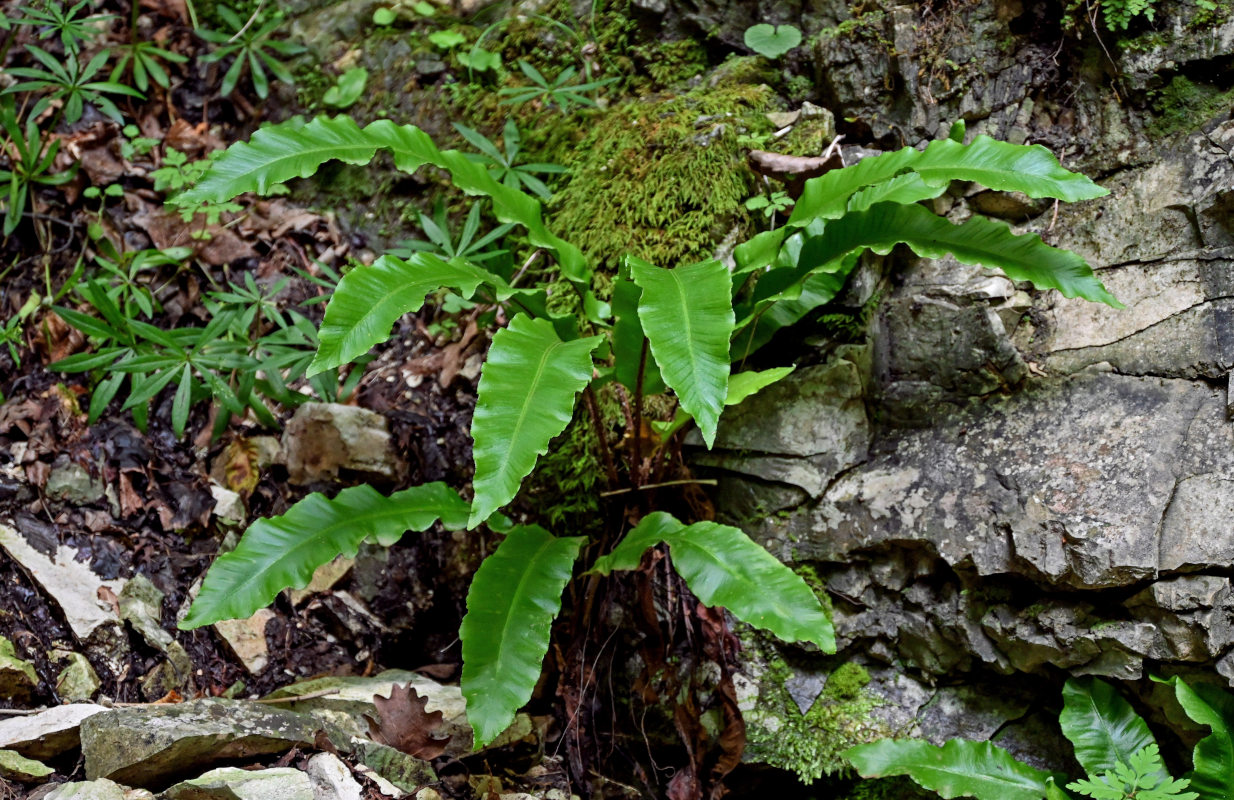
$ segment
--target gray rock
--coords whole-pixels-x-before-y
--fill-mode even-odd
[[[61,699],[71,702],[89,702],[101,687],[101,682],[93,667],[84,655],[76,652],[67,652],[62,655],[67,662],[59,672],[56,682],[56,693]]]
[[[867,352],[860,348],[849,348],[823,365],[800,369],[737,406],[726,409],[717,433],[714,451],[696,455],[696,463],[795,487],[813,497],[821,495],[835,476],[866,457],[870,435],[863,390]],[[700,442],[695,431],[689,441]]]
[[[102,481],[93,477],[87,469],[75,463],[67,461],[54,467],[48,477],[44,491],[50,498],[76,505],[85,505],[95,503],[103,499],[106,487]]]
[[[70,704],[51,708],[33,715],[0,718],[0,749],[11,749],[28,758],[41,759],[53,758],[78,746],[80,742],[79,729],[83,721],[92,716],[107,711],[105,707],[92,704]]]
[[[335,755],[328,753],[320,753],[309,759],[306,771],[312,786],[315,800],[362,800],[364,795],[361,787],[346,764]]]
[[[29,698],[38,685],[39,680],[32,664],[17,655],[12,641],[0,636],[0,698],[6,699],[25,700]]]
[[[119,596],[121,617],[133,627],[149,645],[165,654],[172,673],[168,676],[169,688],[185,688],[192,684],[193,664],[187,652],[162,625],[162,609],[164,594],[139,572],[124,587]]]
[[[87,778],[105,777],[133,786],[157,787],[221,762],[283,752],[293,747],[311,744],[320,724],[308,717],[283,710],[236,701],[215,699],[193,701],[181,704],[148,706],[114,710],[88,718],[82,726],[81,741]]]
[[[404,467],[392,450],[389,431],[384,417],[366,409],[338,404],[307,403],[300,406],[285,428],[282,444],[290,479],[293,483],[302,484],[336,479],[340,469],[351,470],[365,476],[390,479],[400,474]]]
[[[324,800],[316,794],[308,775],[299,770],[290,768],[274,768],[258,770],[246,770],[233,767],[224,767],[211,770],[195,778],[177,783],[160,795],[167,800],[316,800]]]

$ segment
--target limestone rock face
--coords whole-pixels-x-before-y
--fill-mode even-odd
[[[715,450],[698,456],[695,463],[720,480],[719,510],[786,561],[814,568],[831,596],[841,657],[869,666],[885,734],[990,738],[1050,766],[1049,748],[1042,750],[1052,723],[1036,701],[996,709],[978,700],[999,693],[997,676],[1033,675],[1051,703],[1062,675],[1100,675],[1145,692],[1147,672],[1219,673],[1234,685],[1234,607],[1228,570],[1234,556],[1234,213],[1234,120],[1178,137],[1105,181],[1110,196],[1051,212],[1021,204],[1012,224],[1086,257],[1125,309],[1063,298],[951,260],[863,265],[854,278],[883,292],[863,345],[830,346],[809,366],[724,415]],[[820,690],[798,698],[801,688],[823,684],[806,666],[795,666],[780,683],[804,713]],[[990,203],[955,194],[942,210],[956,220]],[[747,677],[765,688],[766,676],[755,663]],[[1106,130],[1096,152],[1116,134]]]

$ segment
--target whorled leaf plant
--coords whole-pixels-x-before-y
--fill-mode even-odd
[[[252,524],[235,550],[216,560],[183,626],[195,627],[251,614],[288,586],[304,586],[316,567],[372,535],[386,542],[405,530],[423,530],[439,519],[448,529],[472,528],[499,518],[553,438],[566,429],[581,392],[594,411],[594,390],[613,381],[631,398],[636,429],[647,393],[673,392],[679,403],[675,419],[650,421],[662,442],[641,453],[642,435],[632,436],[627,478],[636,487],[647,482],[648,464],[664,458],[663,442],[694,420],[710,445],[723,410],[792,371],[734,372],[732,366],[769,335],[834,297],[861,251],[885,252],[900,242],[929,257],[946,253],[1070,295],[1116,305],[1084,260],[985,218],[954,226],[915,203],[942,193],[953,178],[1065,201],[1104,195],[1087,177],[1064,170],[1047,150],[978,138],[969,145],[947,141],[874,158],[810,181],[787,226],[739,247],[735,271],[714,260],[692,265],[655,265],[630,257],[614,282],[611,304],[591,295],[591,267],[579,249],[550,232],[537,199],[495,179],[488,168],[458,151],[439,149],[420,129],[383,120],[361,127],[345,116],[271,125],[228,149],[179,203],[221,202],[312,174],[328,160],[365,165],[384,149],[404,172],[428,165],[443,169],[465,194],[490,197],[497,221],[522,227],[531,246],[551,255],[562,275],[578,289],[579,314],[550,315],[545,288],[519,288],[474,261],[419,252],[406,259],[388,255],[343,277],[326,310],[312,372],[339,367],[386,340],[397,317],[420,308],[440,287],[502,307],[509,324],[495,335],[481,375],[472,429],[476,469],[470,505],[443,486],[418,487],[386,497],[364,488],[343,490],[334,500],[312,494],[281,517]],[[832,627],[819,601],[803,580],[736,528],[705,521],[687,524],[663,512],[648,514],[606,553],[583,547],[582,537],[558,538],[536,525],[499,526],[508,535],[473,577],[462,627],[462,689],[478,746],[498,736],[533,692],[565,585],[581,570],[596,575],[636,568],[648,549],[667,544],[672,564],[702,603],[725,606],[735,617],[781,637],[835,651]],[[610,457],[606,464],[610,482],[619,478]],[[598,560],[579,566],[580,552]]]

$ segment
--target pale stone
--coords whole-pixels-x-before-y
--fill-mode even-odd
[[[70,704],[51,708],[32,715],[8,717],[0,717],[0,748],[13,750],[28,758],[43,759],[51,758],[77,747],[80,741],[79,728],[85,719],[107,710],[104,706],[89,704]]]
[[[329,590],[349,573],[354,565],[355,559],[344,556],[339,556],[316,569],[308,586],[302,589],[289,589],[289,597],[293,605],[298,605],[311,595],[321,593]]]
[[[8,638],[0,637],[0,699],[28,699],[38,684],[39,680],[32,664],[16,655],[14,644]]]
[[[310,759],[307,766],[307,774],[313,788],[315,800],[363,800],[362,788],[352,775],[351,771],[343,761],[331,753],[319,753]]]
[[[120,623],[113,605],[100,597],[100,589],[106,589],[118,596],[123,589],[124,580],[103,580],[92,571],[88,564],[75,560],[76,552],[70,547],[63,545],[58,546],[54,557],[49,557],[36,549],[16,530],[0,522],[0,546],[11,558],[20,563],[31,576],[61,608],[69,625],[78,638],[84,640],[102,626]]]
[[[275,619],[276,614],[269,609],[260,609],[249,618],[237,620],[224,620],[213,624],[214,629],[224,640],[232,652],[244,665],[250,674],[258,674],[269,662],[269,653],[266,637],[266,629],[271,620]]]

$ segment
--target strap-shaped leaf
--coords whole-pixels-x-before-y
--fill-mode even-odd
[[[944,186],[952,180],[973,181],[994,190],[1023,192],[1031,197],[1051,197],[1070,202],[1103,196],[1109,192],[1084,176],[1064,169],[1049,150],[1039,145],[1027,146],[998,141],[982,134],[967,146],[948,138],[932,142],[922,151],[909,148],[865,159],[850,167],[834,170],[807,182],[787,224],[799,228],[815,218],[838,219],[848,211],[850,197],[864,188],[888,181],[905,172],[914,171],[928,184]]]
[[[550,322],[520,314],[504,329],[495,334],[481,376],[471,430],[476,471],[474,481],[475,496],[471,516],[472,526],[480,523],[515,496],[524,478],[532,471],[539,456],[546,453],[549,441],[564,430],[571,419],[575,396],[592,379],[592,352],[601,342],[599,335],[562,343]]]
[[[320,117],[306,123],[299,119],[259,129],[248,142],[235,143],[216,159],[196,186],[177,197],[177,203],[193,205],[208,201],[223,202],[246,192],[266,193],[273,185],[313,175],[324,162],[336,160],[351,164],[368,164],[379,149],[390,151],[397,168],[409,173],[428,163],[450,172],[455,184],[467,194],[489,196],[493,201],[495,215],[502,221],[525,226],[530,243],[553,251],[564,275],[575,281],[586,281],[591,271],[579,249],[552,234],[543,223],[541,204],[533,197],[495,181],[486,168],[457,151],[440,151],[425,132],[411,125],[397,125],[388,120],[379,120],[361,128],[348,116]]]
[[[752,540],[740,529],[711,522],[700,522],[685,526],[666,512],[655,512],[644,518],[610,554],[597,560],[594,570],[602,574],[637,568],[645,551],[662,542],[669,544],[674,567],[694,594],[706,605],[726,607],[737,619],[769,632],[786,641],[807,641],[815,643],[826,652],[835,652],[834,630],[818,599],[802,578]]]
[[[716,260],[670,269],[659,268],[638,259],[629,258],[633,281],[643,290],[638,309],[639,317],[664,381],[677,395],[682,408],[696,420],[708,448],[713,444],[719,417],[724,405],[730,368],[729,343],[735,320],[732,304],[731,276],[723,264]]]
[[[886,739],[848,749],[844,755],[861,775],[866,778],[907,776],[924,788],[938,793],[942,798],[973,797],[979,800],[1042,800],[1047,794],[1051,774],[1018,761],[1006,751],[989,742],[976,742],[956,739],[948,741],[941,747],[919,740],[900,740]]]
[[[1234,738],[1231,733],[1234,728],[1234,695],[1212,684],[1202,683],[1192,687],[1175,675],[1166,682],[1174,687],[1176,698],[1191,721],[1210,727],[1212,733],[1197,743],[1192,754],[1194,770],[1187,775],[1191,782],[1190,788],[1198,793],[1201,800],[1227,800],[1234,795]]]
[[[561,594],[572,573],[583,538],[556,538],[538,526],[520,526],[513,528],[497,549],[483,561],[473,578],[467,599],[467,612],[460,629],[463,663],[461,688],[466,701],[468,719],[474,730],[476,747],[482,747],[498,736],[513,720],[517,710],[529,700],[540,675],[543,657],[547,651],[552,621],[560,610]]]
[[[838,270],[844,256],[860,248],[868,248],[885,255],[897,244],[905,243],[921,257],[938,258],[950,254],[963,263],[1002,269],[1011,280],[1031,282],[1041,289],[1057,289],[1066,297],[1079,297],[1121,308],[1121,304],[1105,289],[1085,260],[1074,253],[1048,246],[1035,234],[1015,235],[1005,223],[975,216],[957,226],[920,206],[879,203],[864,211],[850,213],[827,224],[821,235],[808,239],[803,246],[799,263],[791,272],[799,281],[814,270],[827,271],[833,264]]]
[[[1111,685],[1097,678],[1086,676],[1067,680],[1063,690],[1064,707],[1059,720],[1062,732],[1074,745],[1076,759],[1089,775],[1100,774],[1115,769],[1119,763],[1128,764],[1134,754],[1156,743],[1146,723]],[[1158,760],[1159,771],[1164,773],[1166,767]]]
[[[333,500],[314,492],[295,504],[282,516],[259,520],[249,527],[234,550],[219,557],[210,568],[201,589],[180,627],[190,629],[227,619],[246,618],[267,605],[285,588],[304,588],[317,568],[339,555],[354,555],[360,543],[370,536],[388,540],[409,530],[424,531],[440,519],[447,528],[462,529],[466,524],[470,506],[444,483],[431,483],[396,492],[386,498],[367,484],[342,490]]]
[[[642,291],[631,279],[621,277],[614,281],[611,306],[614,319],[611,341],[614,358],[614,377],[631,391],[636,391],[640,362],[643,362],[643,390],[645,395],[664,393],[666,388],[654,355],[649,351],[643,360],[643,349],[646,339],[638,314],[638,306]]]
[[[389,337],[392,325],[404,314],[421,308],[427,295],[443,287],[456,289],[465,297],[470,297],[481,283],[504,282],[495,275],[462,259],[447,261],[433,254],[419,252],[406,260],[387,255],[380,257],[370,266],[357,267],[343,276],[328,304],[319,335],[320,347],[308,371],[309,376],[348,363]]]

